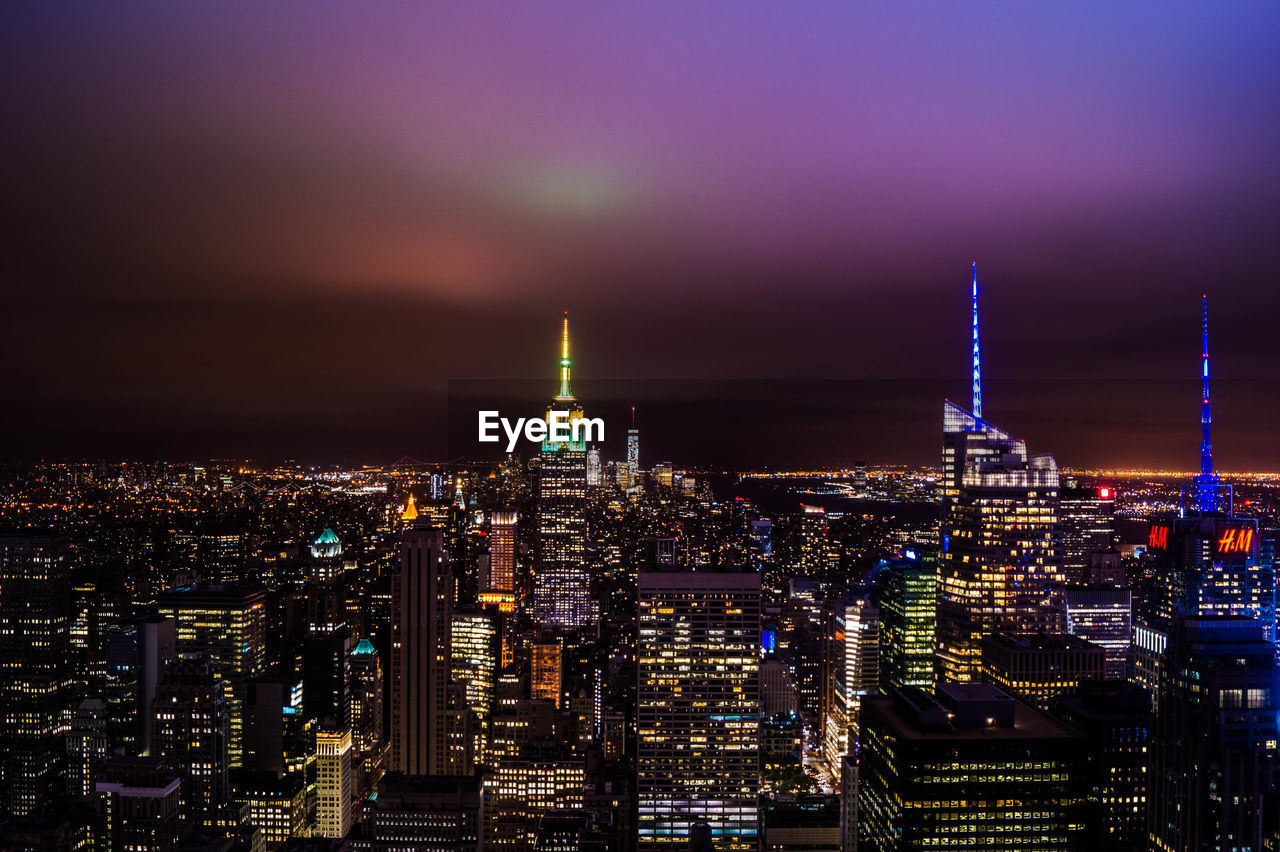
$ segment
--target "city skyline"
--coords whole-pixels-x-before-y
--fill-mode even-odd
[[[1276,236],[1280,206],[1280,4],[926,3],[594,3],[138,4],[0,7],[0,281],[0,348],[6,410],[0,429],[0,850],[31,852],[994,852],[1273,852],[1280,849],[1280,360]]]
[[[190,8],[161,18],[127,6],[99,15],[11,9],[4,12],[6,110],[14,154],[4,162],[7,277],[0,328],[11,405],[28,413],[1,431],[5,459],[236,456],[377,462],[403,455],[439,458],[450,379],[535,379],[546,343],[543,323],[567,307],[575,316],[583,398],[591,382],[709,382],[748,410],[791,386],[828,455],[920,463],[933,457],[929,432],[905,430],[941,396],[962,396],[967,265],[976,259],[986,295],[984,335],[990,416],[1076,465],[1194,468],[1183,430],[1194,299],[1207,290],[1228,322],[1217,337],[1220,469],[1280,468],[1264,427],[1280,410],[1268,321],[1277,305],[1270,232],[1280,206],[1280,110],[1273,50],[1280,14],[1270,5],[1118,10],[1081,4],[1065,9],[1014,8],[857,10],[835,5],[739,16],[713,6],[674,14],[561,5],[541,15],[483,8],[386,12],[353,29],[343,9],[321,8],[304,20],[250,6],[219,16]],[[817,462],[763,415],[741,444],[774,465]],[[650,447],[688,463],[712,462],[710,447],[653,432]],[[697,411],[689,433],[715,430],[716,419]]]

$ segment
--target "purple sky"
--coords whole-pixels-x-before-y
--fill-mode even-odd
[[[558,312],[572,310],[581,375],[598,379],[892,380],[919,389],[865,414],[833,413],[813,456],[932,461],[939,394],[966,394],[965,285],[973,258],[983,278],[989,416],[1071,463],[1195,465],[1198,294],[1209,291],[1214,309],[1220,465],[1280,468],[1268,423],[1280,415],[1275,328],[1280,182],[1280,5],[1258,4],[505,4],[159,4],[7,7],[0,15],[5,147],[1,340],[9,394],[27,419],[7,426],[8,455],[198,455],[214,452],[367,459],[439,455],[439,397],[447,378],[533,378],[549,374]],[[759,461],[802,460],[762,434]],[[1016,390],[1029,379],[1048,379],[1053,392]]]

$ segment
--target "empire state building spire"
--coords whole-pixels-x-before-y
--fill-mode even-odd
[[[558,393],[555,397],[555,401],[575,401],[570,385],[571,362],[569,343],[569,324],[567,311],[565,311],[563,320],[562,339],[560,362],[560,384]]]

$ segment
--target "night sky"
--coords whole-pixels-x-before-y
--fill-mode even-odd
[[[581,401],[613,415],[633,396],[644,404],[647,460],[783,465],[937,461],[942,397],[968,401],[968,264],[976,259],[982,283],[987,417],[1070,465],[1197,466],[1199,294],[1211,295],[1219,467],[1280,470],[1280,341],[1280,3],[1014,3],[858,4],[829,3],[6,4],[0,15],[0,110],[3,116],[0,337],[4,408],[0,458],[200,458],[217,455],[372,463],[458,454],[445,426],[451,379],[542,380],[553,393],[559,316],[570,310]],[[605,456],[622,453],[619,416]]]

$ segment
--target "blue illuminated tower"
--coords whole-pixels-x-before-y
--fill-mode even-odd
[[[1201,470],[1195,484],[1197,507],[1201,512],[1215,512],[1219,510],[1219,480],[1214,470],[1211,439],[1212,415],[1210,392],[1210,376],[1208,342],[1208,320],[1207,293],[1202,298],[1202,389],[1201,418],[1202,438],[1200,446]]]
[[[978,282],[976,272],[976,260],[972,264],[972,412],[973,416],[979,420],[983,419],[982,408],[980,343],[979,338],[978,301]],[[1207,399],[1207,377],[1206,379],[1206,401]],[[1206,377],[1207,375],[1207,354],[1206,356]]]
[[[1041,631],[1060,632],[1065,625],[1061,594],[1062,578],[1058,526],[1060,474],[1051,453],[1029,453],[1025,442],[985,420],[982,415],[980,350],[977,305],[976,262],[972,268],[972,412],[944,400],[942,477],[940,482],[941,528],[936,625],[936,662],[941,678],[961,682],[978,681],[982,638],[992,633],[1034,634]]]
[[[1207,297],[1202,297],[1202,342],[1201,471],[1191,483],[1195,507],[1152,522],[1148,537],[1148,555],[1156,569],[1149,577],[1142,608],[1134,613],[1134,679],[1154,693],[1160,681],[1165,655],[1179,617],[1246,616],[1258,620],[1264,641],[1276,642],[1276,597],[1275,566],[1262,552],[1257,518],[1234,516],[1232,501],[1222,499],[1223,484],[1212,463],[1211,416],[1207,335]],[[1164,699],[1156,694],[1157,710]]]

